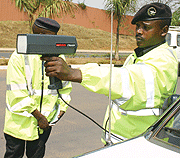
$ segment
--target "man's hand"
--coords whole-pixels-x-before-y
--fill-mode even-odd
[[[45,116],[43,116],[37,109],[33,111],[32,114],[37,120],[38,122],[39,127],[44,130],[46,130],[44,131],[48,130],[49,126],[49,124]]]
[[[41,57],[41,60],[43,60],[47,62],[43,65],[47,68],[45,69],[46,73],[46,76],[55,77],[59,78],[60,80],[69,81],[77,82],[81,83],[82,81],[82,75],[80,70],[78,69],[74,69],[70,68],[67,64],[62,58],[58,57]]]

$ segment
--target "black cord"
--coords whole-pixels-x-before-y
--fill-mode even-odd
[[[65,101],[60,94],[57,88],[57,92],[60,99],[61,98],[63,102],[69,106],[69,107],[73,109],[87,118],[97,125],[99,127],[104,130],[104,131],[109,133],[109,131],[108,131],[100,125],[94,120],[90,117],[84,113],[72,106]],[[110,134],[118,139],[122,140],[124,140],[111,133]]]
[[[57,88],[58,97],[61,98],[64,103],[68,105],[68,106],[84,116],[90,120],[94,123],[100,128],[105,131],[105,135],[107,131],[108,133],[110,132],[106,130],[106,127],[104,128],[100,125],[94,120],[90,117],[84,113],[72,106],[65,101],[60,94],[58,89]],[[40,111],[41,113],[42,106],[43,96],[44,82],[44,61],[42,61],[42,85],[41,94],[40,107]],[[122,140],[124,140],[111,133],[110,134],[118,139]],[[109,117],[107,121],[106,122],[106,126],[107,124],[107,123],[109,119]],[[59,118],[58,121],[55,122],[55,123],[59,121]]]
[[[106,121],[105,126],[105,130],[107,128],[107,124],[109,120],[109,116],[108,119]],[[105,139],[106,137],[106,130],[105,132]]]
[[[44,61],[42,61],[42,83],[41,81],[42,86],[41,90],[41,94],[40,107],[40,112],[41,114],[42,106],[43,97],[44,83]]]

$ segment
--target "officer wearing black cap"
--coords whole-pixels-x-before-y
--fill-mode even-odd
[[[41,73],[45,73],[43,65],[39,55],[28,55],[17,54],[16,49],[10,59],[8,64],[7,75],[7,87],[11,87],[7,89],[7,96],[6,94],[8,109],[6,112],[4,129],[4,133],[6,141],[6,152],[3,158],[18,158],[23,157],[26,148],[26,156],[29,158],[40,158],[44,157],[45,153],[45,146],[48,139],[50,135],[52,127],[48,124],[53,120],[54,116],[58,116],[59,120],[63,115],[67,109],[67,105],[58,98],[58,94],[48,89],[49,78]],[[32,29],[34,34],[47,34],[56,35],[60,28],[60,26],[57,21],[49,18],[40,17],[35,20]],[[67,81],[59,91],[67,102],[70,102],[71,83]],[[64,55],[60,55],[61,57],[65,59]]]
[[[115,143],[118,141],[135,137],[143,133],[160,117],[163,104],[166,98],[167,98],[175,92],[177,80],[177,74],[178,64],[176,52],[171,49],[166,42],[165,39],[171,20],[171,10],[167,5],[160,3],[152,3],[142,7],[136,14],[131,23],[136,26],[136,36],[137,46],[138,46],[132,54],[128,56],[123,66],[119,68],[115,67],[112,68],[112,77],[111,98],[113,99],[111,103],[112,110],[111,111],[111,132],[120,138],[111,137],[111,141]],[[104,94],[108,96],[109,92],[109,77],[110,75],[109,68],[102,67],[97,64],[87,64],[77,69],[70,68],[61,58],[53,57],[44,57],[41,59],[46,61],[53,59],[50,64],[48,61],[45,65],[47,76],[55,76],[62,80],[78,82],[84,87],[89,90],[96,93]],[[108,131],[109,117],[109,107],[107,107],[103,125]],[[107,139],[107,132],[103,132],[102,140],[105,144]]]
[[[134,25],[136,25],[136,38],[138,49],[135,50],[136,53],[138,57],[145,54],[146,53],[153,48],[154,48],[165,42],[165,38],[169,28],[169,26],[171,22],[172,15],[170,7],[164,4],[160,3],[152,3],[144,6],[137,12],[131,22]]]

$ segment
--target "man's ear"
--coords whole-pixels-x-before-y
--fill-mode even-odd
[[[166,25],[162,28],[161,32],[161,36],[164,37],[165,37],[169,29],[168,25]]]

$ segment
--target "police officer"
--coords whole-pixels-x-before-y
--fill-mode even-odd
[[[137,47],[134,51],[126,60],[122,68],[118,68],[114,67],[112,70],[112,78],[111,97],[112,101],[111,128],[111,132],[120,138],[112,137],[112,141],[115,143],[121,140],[132,138],[142,133],[159,118],[160,114],[159,112],[162,108],[165,99],[174,93],[176,88],[178,63],[176,53],[168,45],[165,40],[171,20],[172,15],[171,10],[167,5],[160,3],[152,3],[144,6],[136,13],[131,23],[136,26],[136,35]],[[101,67],[96,64],[87,64],[78,69],[69,68],[62,58],[54,57],[50,58],[42,58],[42,60],[49,61],[45,63],[46,71],[46,76],[55,76],[62,80],[66,80],[76,82],[78,82],[87,89],[93,92],[102,94],[109,95],[109,77],[110,75],[109,68],[105,67]],[[108,121],[109,107],[107,109],[104,120],[104,127],[108,129]],[[102,140],[106,144],[106,136],[104,132]]]
[[[45,76],[42,80],[42,62],[40,59],[40,55],[25,55],[19,54],[15,51],[12,55],[9,61],[7,71],[7,84],[6,101],[7,105],[5,119],[4,129],[4,133],[6,141],[6,149],[5,158],[22,158],[24,154],[25,146],[26,148],[26,154],[28,158],[40,158],[44,157],[45,153],[45,145],[48,139],[51,132],[51,128],[49,124],[57,114],[60,119],[67,109],[67,105],[59,98],[56,90],[48,90],[49,81],[49,77]],[[60,25],[54,20],[48,18],[38,17],[34,23],[32,28],[34,34],[49,34],[56,35],[60,27]],[[70,82],[62,82],[64,88],[59,90],[59,92],[66,101],[70,103],[70,94],[72,87]],[[63,54],[61,57],[65,59]]]

